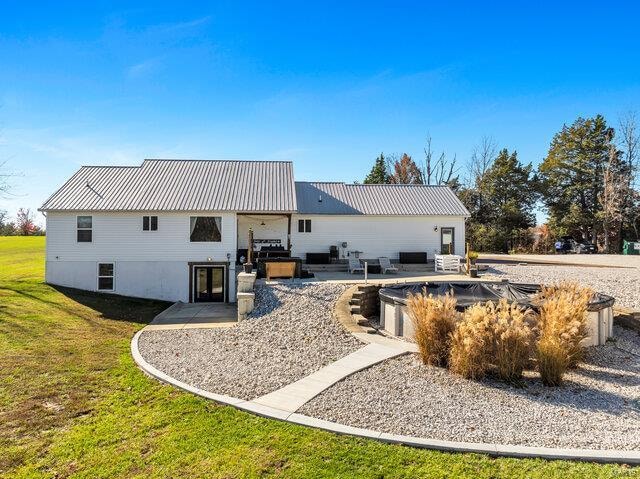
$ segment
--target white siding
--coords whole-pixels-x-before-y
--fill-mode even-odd
[[[345,240],[348,244],[347,251],[357,250],[363,252],[360,257],[370,259],[385,256],[397,258],[400,251],[418,251],[427,252],[429,260],[433,260],[434,253],[440,253],[440,228],[445,227],[455,227],[455,252],[460,255],[464,255],[465,228],[464,217],[454,216],[344,216],[332,215],[293,215],[291,236],[293,254],[304,259],[307,252],[328,252],[331,245],[337,245]],[[298,219],[311,219],[312,225],[311,233],[298,233]]]
[[[93,216],[93,242],[80,244],[76,240],[76,213],[52,213],[47,214],[47,262],[46,281],[53,284],[95,291],[97,287],[97,262],[112,262],[116,264],[115,279],[115,294],[174,301],[189,301],[189,275],[188,262],[226,261],[229,253],[231,260],[229,275],[228,296],[231,301],[235,301],[235,286],[236,218],[235,213],[207,213],[207,215],[222,217],[222,241],[218,243],[207,242],[193,243],[189,241],[190,229],[190,216],[205,215],[201,213],[144,213],[158,216],[158,231],[142,231],[142,213],[79,213]]]

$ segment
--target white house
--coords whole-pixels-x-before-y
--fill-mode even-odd
[[[83,166],[39,208],[46,216],[46,281],[51,284],[87,290],[110,292],[129,296],[176,301],[235,301],[236,263],[248,247],[248,230],[254,233],[254,250],[273,248],[304,259],[308,253],[328,253],[332,245],[341,260],[352,254],[364,259],[386,256],[396,260],[401,252],[425,252],[431,260],[436,252],[464,253],[465,218],[470,214],[448,187],[415,185],[353,185],[341,183],[294,182],[292,162],[263,161],[145,160],[140,167]]]

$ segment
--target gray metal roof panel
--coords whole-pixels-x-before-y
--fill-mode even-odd
[[[469,212],[449,187],[443,186],[380,184],[355,184],[316,182],[295,182],[298,211],[301,214],[353,215],[406,215],[410,216],[433,215],[440,215],[469,216]]]
[[[83,166],[57,191],[41,206],[42,211],[225,211],[260,212],[295,212],[297,208],[292,163],[283,161],[194,160],[145,160],[140,167]]]

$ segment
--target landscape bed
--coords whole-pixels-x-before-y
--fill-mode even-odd
[[[637,469],[618,465],[555,461],[495,459],[475,454],[452,454],[394,446],[347,437],[265,419],[207,401],[145,377],[132,361],[129,351],[131,335],[168,305],[150,301],[88,293],[73,295],[44,284],[44,237],[0,237],[0,324],[0,398],[0,477],[260,477],[273,475],[280,477],[442,477],[449,474],[460,478],[565,477],[638,477]]]
[[[170,376],[210,392],[246,399],[250,399],[279,389],[362,347],[360,343],[332,319],[333,307],[337,298],[348,286],[323,283],[293,284],[259,285],[256,289],[256,307],[247,319],[230,328],[148,331],[142,332],[139,343],[140,351],[145,360]]]
[[[480,381],[468,380],[439,367],[425,366],[415,354],[389,360],[353,375],[336,384],[303,406],[300,413],[353,426],[400,434],[443,440],[505,444],[525,446],[624,450],[637,451],[640,447],[640,402],[637,395],[640,382],[640,339],[636,333],[615,326],[614,334],[617,339],[602,346],[587,348],[584,362],[566,374],[563,387],[546,387],[535,374],[527,372],[522,384],[515,386],[489,377]]]
[[[467,282],[463,281],[455,282],[436,282],[410,283],[385,287],[379,291],[380,303],[380,326],[389,333],[395,336],[413,337],[414,331],[413,324],[407,311],[407,299],[409,295],[424,293],[436,297],[451,293],[455,297],[458,309],[463,310],[479,302],[493,301],[497,303],[501,299],[506,299],[511,303],[516,303],[520,306],[536,310],[538,307],[534,300],[536,294],[540,292],[542,288],[540,284],[516,283],[505,281]],[[608,295],[601,293],[596,293],[588,305],[588,323],[591,334],[585,345],[603,345],[613,334],[613,306],[616,300]]]

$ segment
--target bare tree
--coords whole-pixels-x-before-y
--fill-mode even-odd
[[[434,161],[434,157],[432,147],[432,139],[430,135],[427,135],[426,146],[424,149],[425,157],[425,164],[422,175],[425,180],[427,185],[435,184],[436,185],[448,184],[453,179],[454,175],[457,171],[456,165],[457,159],[455,155],[451,161],[447,160],[446,155],[444,151],[439,155],[438,159]]]
[[[629,186],[634,186],[638,177],[638,163],[640,155],[640,140],[638,128],[637,116],[634,111],[630,111],[621,116],[619,123],[619,127],[620,133],[619,137],[620,147],[623,152],[623,160],[631,172],[630,178],[632,182]]]
[[[621,168],[619,156],[620,153],[614,145],[610,143],[609,150],[609,158],[603,176],[603,187],[598,199],[603,209],[598,213],[601,217],[604,236],[604,247],[605,253],[611,253],[611,240],[620,230],[620,226],[624,218],[624,200],[627,195],[627,188],[629,180],[626,168]]]
[[[479,145],[475,147],[472,153],[470,165],[471,178],[469,180],[470,185],[474,183],[478,186],[480,185],[487,171],[493,163],[497,155],[497,145],[493,138],[487,136],[483,136]]]
[[[636,112],[630,111],[621,116],[619,122],[619,146],[622,151],[622,159],[628,173],[627,179],[626,190],[621,207],[623,212],[623,221],[626,221],[633,229],[635,233],[635,240],[640,238],[638,227],[640,220],[640,187],[639,183],[640,149],[640,134]],[[620,227],[622,232],[623,225],[621,221]]]

